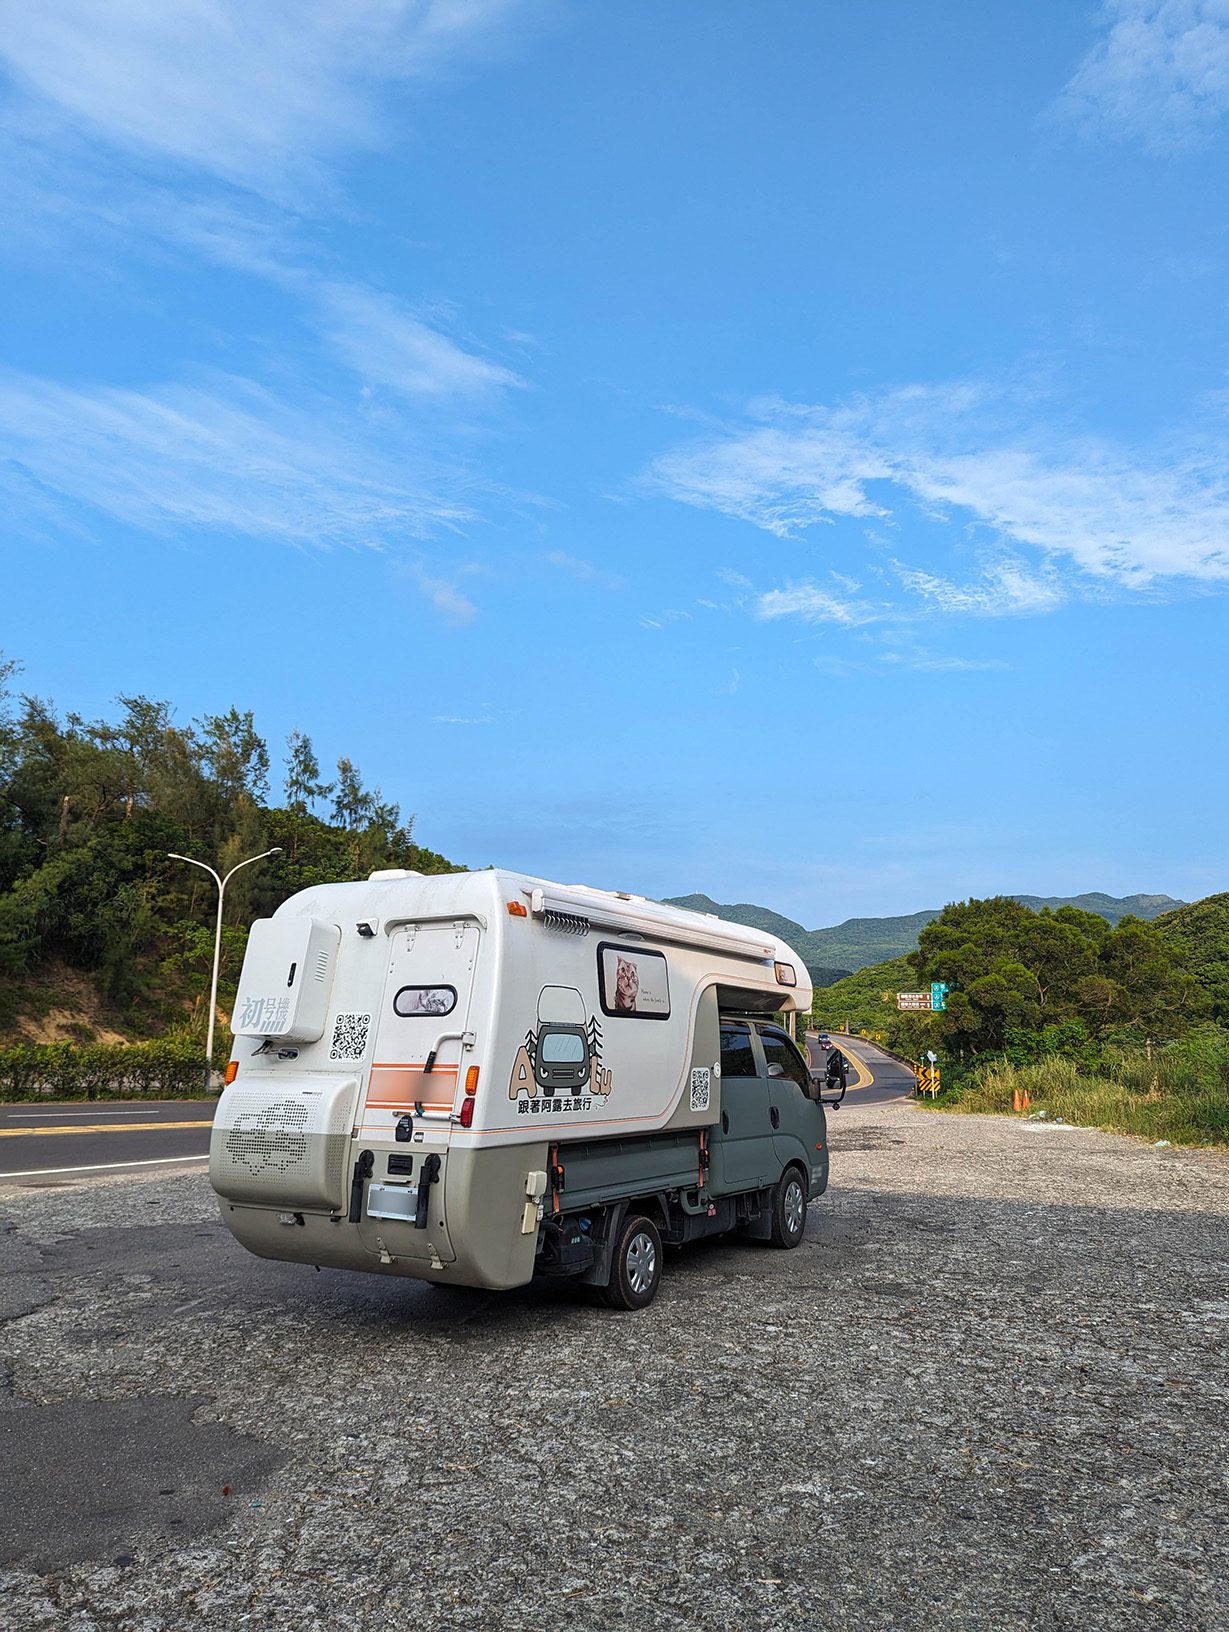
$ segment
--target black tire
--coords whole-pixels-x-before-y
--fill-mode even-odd
[[[628,1310],[642,1309],[652,1302],[660,1285],[662,1269],[662,1245],[659,1231],[654,1223],[645,1216],[633,1215],[626,1219],[620,1231],[613,1256],[610,1280],[603,1293],[606,1303],[613,1308]]]
[[[785,1249],[795,1248],[801,1243],[805,1230],[807,1202],[807,1186],[798,1168],[792,1165],[786,1168],[776,1186],[773,1194],[771,1240],[774,1246]]]

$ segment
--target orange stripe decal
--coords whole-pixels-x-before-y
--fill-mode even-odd
[[[425,1073],[419,1065],[377,1064],[372,1066],[366,1103],[369,1108],[410,1108],[420,1100],[426,1110],[451,1110],[459,1067],[455,1065],[437,1065],[431,1073]],[[438,1097],[442,1089],[449,1097],[443,1100]]]

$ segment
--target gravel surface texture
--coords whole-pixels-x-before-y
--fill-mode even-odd
[[[7,1632],[175,1632],[179,1629],[595,1628],[1214,1629],[1229,1626],[1224,1586],[1228,1162],[1216,1154],[1147,1147],[1112,1135],[991,1118],[936,1117],[907,1105],[851,1101],[832,1121],[833,1190],[812,1206],[804,1244],[794,1253],[722,1240],[670,1257],[660,1298],[643,1314],[613,1314],[563,1285],[492,1295],[264,1262],[245,1255],[220,1224],[203,1176],[148,1177],[0,1196],[0,1447],[6,1474],[0,1533],[0,1623]]]

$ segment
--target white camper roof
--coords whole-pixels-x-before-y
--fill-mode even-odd
[[[476,872],[426,875],[396,869],[373,872],[366,881],[312,887],[283,904],[278,913],[324,911],[358,917],[373,913],[386,923],[427,914],[433,917],[467,912],[490,913],[511,900],[522,902],[529,917],[562,927],[589,928],[645,937],[670,944],[699,947],[762,964],[772,963],[790,967],[795,985],[781,979],[782,997],[805,1009],[810,1005],[811,978],[800,955],[780,937],[764,931],[627,892],[604,890],[581,884],[564,884],[494,867]]]

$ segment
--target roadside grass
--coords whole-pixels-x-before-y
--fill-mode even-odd
[[[1012,1114],[1014,1094],[1029,1095],[1031,1114],[1044,1111],[1048,1117],[1177,1144],[1229,1144],[1229,1034],[1218,1027],[1205,1029],[1181,1041],[1154,1048],[1150,1059],[1144,1049],[1107,1049],[1095,1070],[1082,1069],[1070,1060],[1056,1056],[1020,1066],[1000,1060],[986,1064],[930,1102],[936,1110]]]

